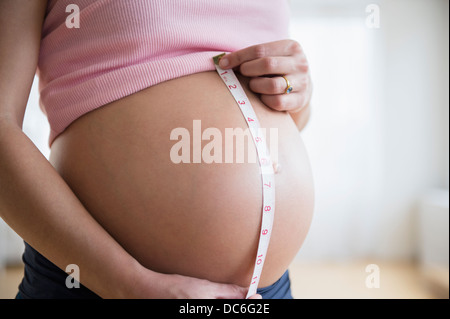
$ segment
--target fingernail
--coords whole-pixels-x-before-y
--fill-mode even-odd
[[[229,60],[226,58],[222,58],[219,63],[219,64],[221,68],[225,68],[228,67],[229,63]]]

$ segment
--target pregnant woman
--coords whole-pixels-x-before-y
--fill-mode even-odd
[[[258,116],[262,128],[279,131],[276,145],[276,210],[271,239],[258,290],[262,298],[291,298],[287,269],[303,242],[309,227],[313,210],[313,186],[308,159],[299,132],[308,122],[311,86],[306,59],[298,43],[287,39],[288,1],[194,0],[98,0],[2,0],[0,4],[0,215],[26,242],[24,255],[25,275],[19,288],[19,298],[244,298],[251,280],[261,227],[262,189],[259,163],[250,161],[239,163],[176,163],[169,156],[176,142],[170,137],[173,130],[180,127],[192,132],[195,121],[200,121],[202,128],[215,128],[225,135],[226,128],[245,129],[247,125],[234,99],[215,70],[212,57],[228,51],[220,63],[221,69],[234,69]],[[48,162],[21,130],[27,99],[36,69],[39,77],[41,106],[49,119],[51,154]],[[81,288],[71,288],[66,285],[67,265],[77,265]],[[231,148],[253,148],[254,144],[236,142]],[[231,146],[223,144],[224,153]]]

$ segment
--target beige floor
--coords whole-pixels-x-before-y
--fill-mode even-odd
[[[358,262],[332,263],[294,263],[290,269],[293,294],[296,299],[374,299],[378,298],[391,299],[415,299],[448,298],[448,269],[434,272],[429,280],[425,280],[423,274],[414,264],[389,262],[378,263],[380,288],[366,288],[366,279],[369,274],[365,271],[367,265],[374,262],[356,261]],[[0,299],[14,298],[17,288],[23,274],[22,267],[10,267],[5,271],[0,272]],[[435,284],[430,285],[430,280]]]
[[[379,288],[367,288],[366,279],[371,273],[366,272],[366,267],[375,262],[358,261],[356,262],[330,263],[296,263],[291,266],[291,272],[292,288],[294,297],[300,299],[421,299],[448,298],[448,283],[449,279],[448,268],[432,271],[433,277],[423,275],[425,273],[412,263],[396,262],[376,262],[379,270]]]

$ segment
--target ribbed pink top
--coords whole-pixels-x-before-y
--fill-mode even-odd
[[[218,53],[234,51],[252,45],[282,39],[288,37],[288,9],[287,0],[87,0],[49,0],[46,18],[44,23],[38,69],[41,107],[46,114],[51,128],[49,144],[70,124],[85,113],[153,85],[182,76],[215,69],[211,58]],[[65,23],[72,11],[65,12],[69,4],[76,4],[79,8],[79,28],[68,28]]]

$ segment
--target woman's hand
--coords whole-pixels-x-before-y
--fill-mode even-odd
[[[243,75],[251,78],[249,84],[250,88],[253,92],[261,94],[261,98],[262,102],[272,109],[280,111],[287,111],[291,113],[296,113],[303,110],[309,103],[312,93],[312,87],[311,78],[309,72],[309,65],[305,55],[299,43],[292,40],[283,40],[253,46],[228,54],[221,59],[219,64],[222,69],[228,69],[235,68]],[[286,94],[287,82],[282,76],[286,77],[293,89],[291,93]]]
[[[177,275],[171,275],[171,278],[167,280],[172,284],[170,291],[170,299],[244,299],[248,289],[236,285],[215,283],[207,280]]]
[[[145,268],[141,268],[134,285],[134,289],[130,290],[130,295],[125,297],[132,298],[171,299],[244,299],[249,288],[244,288],[236,285],[228,284],[221,284],[202,279],[179,275],[173,275],[156,273]],[[261,295],[257,294],[249,298],[252,299],[262,299]]]

